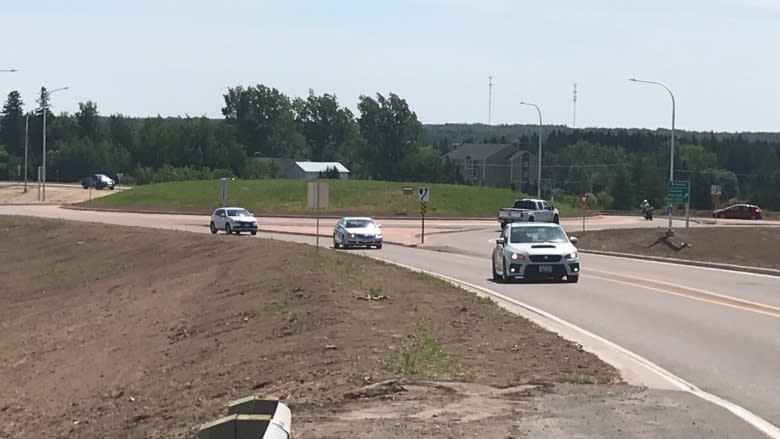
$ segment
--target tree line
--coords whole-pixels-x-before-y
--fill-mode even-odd
[[[273,87],[260,85],[231,87],[224,93],[223,120],[200,117],[160,117],[134,118],[116,114],[103,117],[94,101],[81,102],[76,114],[52,114],[48,109],[48,92],[43,87],[33,106],[26,106],[17,90],[8,94],[0,118],[0,180],[22,178],[16,172],[24,157],[25,131],[28,127],[28,177],[32,180],[41,161],[42,113],[34,108],[46,108],[47,126],[47,164],[49,180],[75,181],[92,172],[125,173],[125,180],[136,184],[187,179],[206,179],[228,176],[243,178],[271,178],[280,176],[272,161],[255,159],[273,157],[317,161],[342,161],[351,171],[352,178],[388,180],[463,183],[462,170],[443,157],[461,143],[511,143],[536,153],[537,127],[532,125],[509,125],[453,124],[424,126],[404,99],[393,93],[359,97],[356,115],[333,95],[326,93],[291,98]],[[546,195],[592,193],[602,207],[633,208],[643,198],[662,206],[669,165],[669,133],[663,130],[617,129],[572,129],[561,126],[545,126],[544,135],[543,175],[552,182]],[[710,207],[710,184],[722,185],[724,199],[743,200],[780,210],[780,133],[746,133],[742,134],[679,132],[674,177],[692,181],[691,201],[694,208]]]

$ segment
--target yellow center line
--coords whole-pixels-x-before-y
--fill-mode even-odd
[[[644,285],[639,285],[635,283],[617,280],[604,277],[591,275],[589,273],[586,277],[629,286],[632,287],[645,289],[665,294],[677,296],[708,303],[722,306],[745,311],[764,315],[777,318],[780,318],[780,313],[751,308],[744,306],[736,305],[716,300],[704,298],[687,294]]]
[[[770,305],[759,302],[752,301],[731,296],[724,294],[698,288],[685,286],[663,281],[650,279],[617,273],[612,273],[596,270],[588,270],[588,272],[596,272],[602,274],[608,275],[645,282],[657,284],[679,289],[695,292],[709,296],[758,307],[780,312],[780,307]]]

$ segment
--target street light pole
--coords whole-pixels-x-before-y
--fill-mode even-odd
[[[637,79],[635,78],[628,79],[633,82],[652,84],[661,86],[669,93],[672,103],[672,113],[671,136],[671,150],[670,159],[669,180],[670,182],[674,180],[674,166],[675,144],[675,122],[676,104],[674,95],[670,88],[661,82]],[[669,229],[672,229],[672,214],[669,210]]]
[[[541,199],[541,192],[542,170],[542,132],[543,128],[542,115],[541,111],[538,105],[531,103],[524,102],[520,102],[521,105],[525,105],[534,107],[537,111],[539,116],[538,151],[538,165],[537,188],[537,198]]]
[[[28,190],[27,186],[28,180],[28,159],[29,129],[29,121],[30,113],[27,113],[25,123],[25,142],[24,165],[24,188],[23,192],[26,193]]]
[[[43,113],[43,128],[42,151],[42,194],[41,201],[45,203],[46,195],[46,177],[47,173],[46,162],[46,127],[47,111],[50,106],[48,103],[48,99],[52,93],[68,89],[68,87],[62,87],[64,88],[55,89],[50,91],[46,91],[47,102],[41,106]]]

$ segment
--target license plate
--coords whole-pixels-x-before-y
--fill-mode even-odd
[[[552,266],[548,266],[542,265],[543,266],[539,266],[539,272],[542,273],[552,273],[553,269],[553,267]]]

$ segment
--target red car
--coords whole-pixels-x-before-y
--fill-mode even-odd
[[[713,211],[713,217],[716,218],[741,219],[747,219],[758,220],[762,218],[762,211],[759,206],[747,204],[736,204],[731,206]]]

